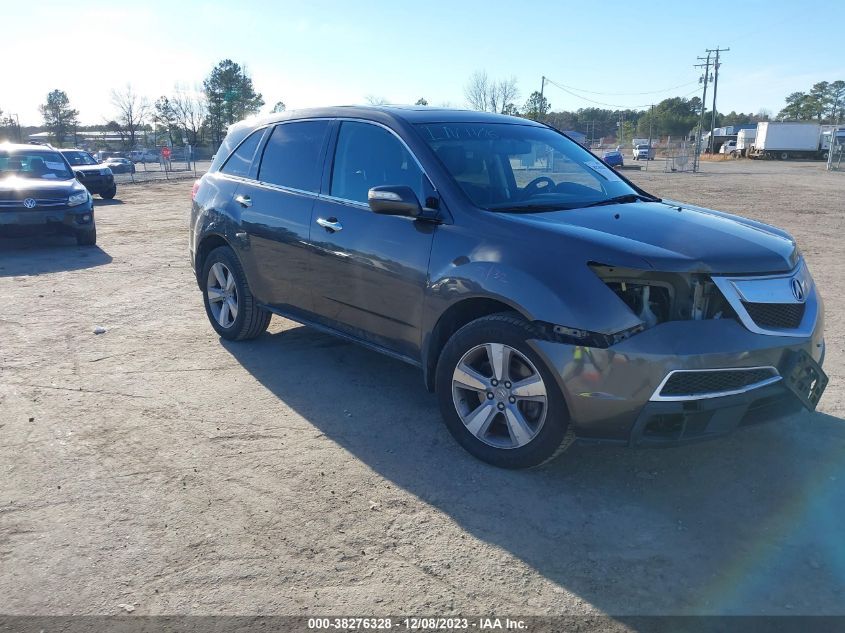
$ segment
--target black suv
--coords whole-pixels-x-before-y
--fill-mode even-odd
[[[104,199],[114,199],[117,190],[112,170],[106,165],[100,163],[88,152],[78,149],[61,149],[60,151],[72,167],[79,181],[93,194],[98,194]]]
[[[192,261],[211,325],[226,340],[258,337],[276,314],[319,327],[421,367],[426,385],[436,392],[449,431],[473,455],[501,467],[535,466],[557,455],[577,437],[636,445],[663,445],[714,437],[742,425],[779,416],[802,406],[813,409],[825,388],[822,300],[795,241],[783,231],[756,221],[650,196],[565,135],[530,120],[483,113],[425,108],[338,107],[273,115],[232,126],[209,171],[194,187],[189,240]]]
[[[60,152],[49,147],[34,145],[0,144],[0,233],[8,235],[45,231],[60,232],[75,235],[78,245],[94,245],[97,241],[92,199],[89,193],[77,180],[72,169]]]

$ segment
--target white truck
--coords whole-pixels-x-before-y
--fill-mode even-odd
[[[735,150],[737,155],[745,157],[750,148],[754,143],[757,133],[756,129],[742,129],[738,131]]]
[[[821,158],[823,153],[820,146],[820,125],[816,123],[796,122],[758,122],[755,139],[747,155],[752,158],[764,158],[786,160],[792,158]]]

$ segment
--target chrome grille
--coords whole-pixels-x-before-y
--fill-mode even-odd
[[[13,209],[25,211],[38,211],[39,209],[63,207],[67,206],[67,199],[58,199],[52,198],[48,199],[36,198],[36,206],[31,209],[26,208],[23,203],[23,199],[17,200],[0,200],[0,209]]]
[[[670,373],[659,387],[652,400],[676,400],[695,399],[724,396],[742,392],[769,384],[782,378],[774,367],[762,367],[714,369],[706,370],[677,370]]]

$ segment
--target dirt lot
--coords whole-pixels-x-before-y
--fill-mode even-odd
[[[704,174],[633,173],[632,177],[654,193],[741,213],[784,227],[796,234],[826,300],[829,387],[818,412],[742,431],[723,440],[676,449],[644,450],[575,446],[564,458],[537,472],[504,472],[474,461],[451,440],[416,369],[276,318],[269,334],[247,344],[222,343],[208,324],[187,261],[186,222],[191,181],[124,186],[114,204],[98,204],[100,249],[79,248],[63,238],[0,241],[0,612],[19,614],[116,614],[124,603],[137,606],[134,614],[544,614],[601,612],[619,615],[685,613],[845,614],[845,491],[845,338],[845,239],[845,174],[827,174],[819,163],[735,162],[704,165]]]

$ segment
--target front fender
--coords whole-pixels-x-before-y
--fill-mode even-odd
[[[510,240],[505,248],[497,247],[492,240],[472,246],[467,243],[478,238],[452,226],[441,226],[436,237],[429,269],[430,273],[426,310],[423,321],[424,331],[430,331],[444,312],[460,301],[481,298],[496,300],[511,307],[528,319],[606,334],[610,334],[639,325],[641,321],[629,310],[621,309],[618,297],[594,274],[585,260],[577,260],[570,254],[523,243],[518,240]]]

